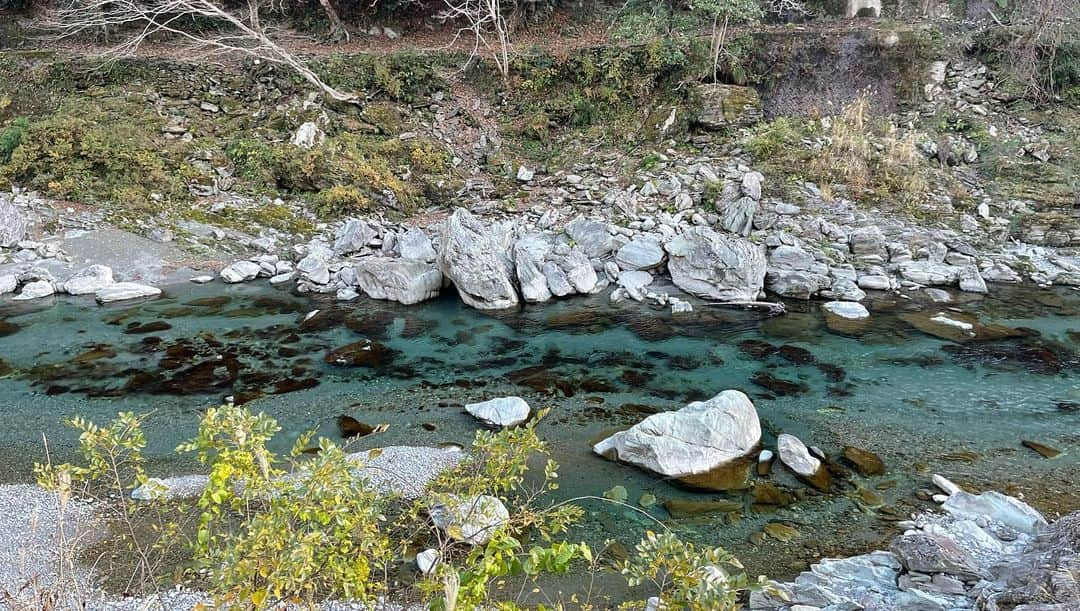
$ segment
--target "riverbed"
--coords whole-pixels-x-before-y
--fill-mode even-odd
[[[194,434],[201,411],[229,399],[272,414],[284,427],[276,448],[284,451],[307,429],[340,441],[337,418],[344,414],[369,425],[388,424],[386,432],[350,443],[357,449],[386,445],[468,444],[480,423],[462,411],[465,403],[509,395],[522,396],[534,409],[552,408],[538,429],[563,469],[558,497],[600,496],[618,484],[626,488],[628,503],[635,504],[647,493],[660,501],[644,510],[692,540],[726,547],[744,560],[750,573],[788,577],[820,557],[850,554],[878,547],[895,533],[894,521],[933,504],[915,496],[938,471],[974,489],[993,488],[1020,495],[1050,516],[1080,508],[1075,492],[1080,442],[1080,293],[1021,287],[995,290],[990,296],[955,295],[952,304],[880,293],[869,300],[870,323],[860,328],[832,329],[816,302],[787,302],[788,314],[775,317],[695,303],[694,313],[679,315],[635,303],[611,305],[605,296],[572,299],[511,312],[485,313],[463,306],[453,294],[413,308],[371,300],[340,303],[259,284],[176,286],[155,301],[106,307],[76,297],[29,305],[0,301],[0,481],[32,481],[33,463],[44,460],[44,437],[54,462],[75,459],[76,438],[61,422],[76,413],[102,423],[121,411],[150,412],[146,427],[151,474],[168,475],[197,472],[199,466],[172,450]],[[647,473],[593,456],[590,445],[609,432],[730,388],[746,391],[758,409],[769,448],[779,433],[793,433],[838,461],[845,445],[870,450],[885,460],[886,473],[862,478],[853,471],[832,493],[818,494],[776,469],[772,479],[797,495],[787,506],[754,504],[752,492],[710,493],[688,490]],[[629,549],[651,522],[627,509],[587,500],[587,518],[575,535],[595,543],[613,539]],[[940,313],[966,313],[1021,334],[983,341],[951,341],[919,331],[911,320]],[[670,500],[729,501],[740,506],[694,516],[673,516],[663,503]],[[764,524],[778,521],[793,527],[798,534],[788,542],[760,536]],[[1035,440],[1065,453],[1050,460],[1020,444]],[[347,356],[353,367],[326,361],[334,350]]]

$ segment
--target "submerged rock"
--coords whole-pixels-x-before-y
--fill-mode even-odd
[[[756,410],[747,396],[740,391],[727,390],[706,401],[691,403],[681,410],[656,414],[625,431],[618,433],[594,445],[593,451],[609,459],[628,463],[680,481],[690,486],[716,490],[736,489],[745,487],[749,469],[756,456],[761,438],[761,429]]]
[[[867,450],[852,446],[845,446],[842,451],[842,457],[849,462],[853,464],[860,475],[867,476],[879,475],[885,473],[885,467],[884,463],[878,455]]]
[[[366,339],[333,350],[324,357],[324,362],[333,365],[351,367],[362,367],[379,368],[384,367],[392,361],[395,352],[380,343]]]
[[[442,272],[457,287],[460,297],[466,304],[479,309],[503,309],[516,306],[519,302],[519,297],[512,278],[512,265],[507,254],[509,235],[507,228],[497,224],[485,225],[465,209],[459,207],[446,221],[440,246],[439,263]]]
[[[689,293],[702,298],[724,301],[754,301],[762,290],[766,268],[764,249],[743,238],[726,234],[721,234],[704,227],[692,227],[670,241],[664,246],[669,256],[668,268],[674,284]]]
[[[505,397],[493,399],[479,403],[467,404],[464,409],[470,414],[487,424],[499,427],[511,427],[526,421],[530,413],[530,408],[527,402],[519,397]]]

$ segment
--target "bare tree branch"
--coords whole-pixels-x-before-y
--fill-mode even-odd
[[[72,0],[48,14],[41,23],[42,28],[61,39],[102,32],[118,31],[122,37],[121,41],[101,53],[101,58],[107,62],[134,55],[145,42],[160,34],[188,42],[195,51],[216,54],[243,55],[287,67],[334,100],[352,103],[360,103],[357,94],[343,92],[326,83],[302,60],[275,42],[260,17],[260,5],[265,0],[248,0],[246,12],[232,12],[221,7],[212,0]],[[206,21],[220,25],[220,29],[207,33],[190,26],[197,21]]]

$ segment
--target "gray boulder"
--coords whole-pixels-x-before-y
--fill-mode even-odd
[[[436,260],[437,254],[428,235],[422,229],[416,228],[411,228],[398,238],[398,250],[401,257],[406,259],[410,259],[427,262],[432,262]]]
[[[649,270],[657,268],[663,264],[665,256],[664,250],[658,242],[652,239],[643,237],[637,237],[621,247],[615,255],[615,261],[622,270]]]
[[[361,250],[373,239],[378,235],[377,231],[367,223],[358,219],[350,219],[338,229],[333,247],[333,253],[340,256]]]
[[[55,292],[54,284],[50,281],[46,280],[35,280],[24,284],[21,290],[13,299],[17,301],[37,299],[53,295]]]
[[[415,304],[438,296],[442,283],[442,274],[434,264],[412,259],[398,259],[382,257],[367,257],[359,260],[354,266],[356,285],[371,298],[394,301],[407,305]]]
[[[628,430],[617,433],[595,445],[594,452],[609,459],[628,463],[695,487],[716,490],[744,488],[750,465],[755,461],[761,440],[761,428],[756,410],[748,397],[738,390],[727,390],[704,402],[694,402],[677,411],[654,414]]]
[[[102,288],[114,283],[112,268],[104,265],[92,265],[76,273],[66,280],[63,285],[64,292],[73,295],[82,295],[91,294]]]
[[[553,296],[548,284],[548,280],[543,271],[544,265],[552,249],[551,243],[540,234],[531,234],[520,239],[514,244],[513,251],[514,265],[522,296],[526,301],[535,303],[547,301]]]
[[[849,234],[849,246],[853,254],[857,256],[877,256],[882,258],[883,260],[888,258],[888,253],[885,238],[880,228],[876,226],[870,226],[853,229]]]
[[[220,275],[223,281],[230,284],[248,281],[255,279],[259,274],[261,270],[261,266],[253,261],[237,261],[221,270]]]
[[[589,259],[580,248],[574,248],[569,255],[554,259],[565,274],[569,283],[577,293],[590,294],[595,290],[599,279]]]
[[[26,236],[28,224],[21,211],[15,205],[10,196],[0,194],[0,248],[12,248]]]
[[[757,201],[749,197],[742,197],[721,204],[720,215],[720,225],[726,231],[748,237],[753,228],[753,219],[759,205]]]
[[[698,297],[723,301],[754,301],[762,290],[766,269],[764,247],[760,247],[743,238],[715,232],[705,227],[693,227],[668,242],[665,247],[669,257],[668,268],[674,284],[685,291]]]
[[[509,229],[499,224],[486,225],[463,208],[458,208],[445,223],[438,260],[441,271],[457,288],[462,299],[466,304],[478,309],[504,309],[518,305],[519,297],[513,281],[513,266],[508,257]]]
[[[600,258],[610,255],[619,245],[608,230],[607,225],[594,220],[587,219],[582,216],[578,216],[565,226],[565,231],[578,247],[584,251],[587,257],[594,259]]]
[[[161,289],[147,285],[131,282],[122,282],[113,284],[100,289],[95,294],[96,300],[100,303],[107,303],[145,298],[155,298],[161,295]]]
[[[13,274],[0,274],[0,295],[13,292],[17,289],[19,282],[17,277]]]

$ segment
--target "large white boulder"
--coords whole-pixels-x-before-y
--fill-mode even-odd
[[[354,266],[357,286],[371,298],[389,300],[408,305],[418,303],[438,296],[442,283],[442,274],[435,265],[420,260],[377,257],[368,257],[359,260]]]
[[[456,287],[462,300],[468,305],[478,309],[504,309],[516,306],[520,300],[512,277],[513,267],[508,254],[510,238],[508,227],[497,224],[486,225],[462,207],[458,208],[445,223],[440,243],[439,264],[441,271]]]
[[[66,280],[63,285],[63,290],[67,293],[73,295],[83,295],[95,293],[99,290],[114,283],[113,272],[110,267],[103,265],[92,265],[76,273]]]
[[[17,301],[26,300],[31,300],[50,296],[55,293],[55,288],[53,282],[46,280],[35,280],[24,284],[20,292],[12,299]]]
[[[479,403],[466,404],[465,409],[468,413],[487,424],[494,426],[505,427],[515,426],[527,420],[530,413],[530,407],[524,399],[514,396],[493,399]]]
[[[595,445],[593,451],[607,458],[631,464],[696,487],[718,490],[737,489],[745,486],[749,467],[755,460],[761,440],[761,427],[755,407],[745,394],[736,390],[727,390],[706,401],[691,403],[678,411],[655,414],[627,430],[617,433]]]
[[[668,242],[664,247],[669,255],[668,268],[674,284],[689,293],[702,298],[723,301],[754,301],[762,290],[766,271],[766,261],[764,249],[743,238],[727,234],[721,234],[704,227],[693,227]]]

